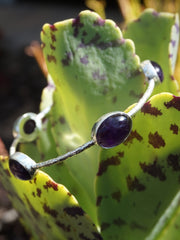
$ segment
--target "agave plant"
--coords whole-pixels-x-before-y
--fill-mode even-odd
[[[92,127],[98,118],[106,113],[114,111],[129,111],[131,105],[137,102],[147,87],[144,74],[139,71],[141,62],[147,58],[160,64],[164,75],[164,81],[156,87],[151,98],[133,118],[133,127],[131,133],[125,142],[112,149],[103,149],[99,146],[95,146],[59,164],[39,170],[33,179],[29,181],[23,181],[15,178],[9,169],[8,157],[1,156],[0,167],[1,179],[14,206],[19,212],[25,228],[31,233],[33,239],[92,239],[116,240],[147,239],[179,239],[180,217],[179,212],[180,152],[179,143],[180,109],[179,86],[173,75],[175,66],[178,47],[179,29],[178,16],[170,13],[158,13],[151,9],[146,9],[138,19],[128,24],[126,30],[122,33],[118,26],[112,20],[104,20],[96,13],[89,11],[83,11],[75,18],[52,24],[44,24],[41,34],[42,47],[48,70],[47,87],[43,90],[40,111],[48,107],[51,109],[44,118],[36,140],[19,144],[19,151],[24,152],[38,163],[65,153],[77,147],[90,139]]]

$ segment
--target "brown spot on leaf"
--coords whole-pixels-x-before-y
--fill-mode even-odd
[[[168,109],[172,107],[179,111],[180,111],[180,97],[174,96],[173,95],[173,99],[171,101],[167,102],[164,103],[164,104],[166,107]]]
[[[72,195],[69,191],[67,194],[70,198]]]
[[[65,117],[64,116],[60,116],[59,119],[59,120],[61,124],[65,124],[66,122]]]
[[[56,225],[62,229],[66,232],[70,232],[71,230],[71,226],[70,225],[66,225],[58,220],[57,222],[56,220]]]
[[[96,206],[100,206],[101,203],[103,198],[102,196],[98,196],[96,202]]]
[[[171,168],[175,171],[179,171],[180,169],[180,162],[179,155],[175,154],[170,154],[167,159],[168,166],[173,167]]]
[[[97,176],[100,176],[106,172],[109,166],[116,166],[120,164],[120,157],[123,157],[124,155],[123,151],[120,156],[119,154],[115,156],[113,156],[111,157],[106,159],[106,160],[100,162],[99,166],[99,170],[98,171]]]
[[[101,35],[99,33],[95,33],[95,34],[92,38],[88,43],[88,45],[93,45],[97,46],[98,45],[100,40],[101,40]]]
[[[151,144],[154,148],[158,148],[163,147],[165,146],[165,142],[163,138],[161,138],[163,137],[159,135],[157,131],[153,134],[151,133],[150,132],[148,136],[149,140],[149,142],[148,140],[149,144]]]
[[[171,124],[170,126],[170,130],[174,133],[172,134],[176,134],[177,136],[179,129],[179,127],[175,124]]]
[[[47,190],[50,188],[55,189],[53,190],[58,191],[58,184],[50,180],[49,181],[48,180],[44,186],[43,184],[44,189],[48,189]]]
[[[120,202],[121,196],[121,192],[119,191],[115,191],[117,192],[114,192],[111,194],[112,198],[118,202]]]
[[[129,174],[126,179],[128,188],[130,191],[135,191],[133,190],[139,191],[143,191],[145,190],[145,186],[139,182],[140,181],[136,178],[138,177],[134,177],[134,180]]]
[[[53,31],[57,31],[57,29],[53,23],[51,26],[50,24],[50,29]]]
[[[66,54],[65,59],[64,57],[61,61],[64,67],[65,66],[69,66],[71,61],[72,61],[72,53],[70,52],[66,52],[65,56]]]
[[[56,41],[56,37],[52,32],[51,34],[51,38],[52,42],[55,42]]]
[[[41,31],[42,34],[46,35],[46,33],[43,28]]]
[[[36,176],[33,180],[34,182],[35,185],[37,181],[37,180]]]
[[[53,51],[54,50],[57,48],[51,44],[50,43],[50,47]]]
[[[84,210],[83,212],[82,208],[78,207],[67,207],[63,209],[65,213],[66,213],[71,216],[77,218],[77,216],[83,216],[84,214]]]
[[[40,188],[35,189],[37,190],[37,196],[40,197],[41,197],[41,193],[42,193]]]
[[[157,109],[159,108],[153,107],[152,108],[150,101],[148,101],[148,102],[144,104],[145,105],[141,108],[141,112],[143,112],[144,114],[148,114],[158,117],[156,116],[161,116],[162,114],[161,110]]]
[[[131,131],[130,135],[128,137],[124,142],[123,144],[125,145],[132,144],[134,139],[138,140],[140,143],[143,139],[143,137],[135,130],[136,131]]]
[[[144,162],[145,163],[140,163],[140,166],[145,173],[147,173],[152,176],[156,178],[159,178],[160,181],[165,181],[166,179],[166,177],[163,171],[163,167],[161,166],[157,163],[157,159],[156,159],[152,162],[154,163],[150,163],[148,164]]]
[[[172,75],[170,75],[171,80],[174,81],[175,79],[176,78]]]
[[[121,226],[126,224],[126,222],[124,220],[119,217],[120,218],[114,219],[113,224],[114,224],[119,227],[121,227]]]
[[[58,213],[55,209],[51,209],[45,202],[43,205],[44,212],[50,215],[55,218],[57,217]]]
[[[56,63],[56,57],[52,55],[47,55],[47,58],[48,62],[52,62]]]
[[[77,37],[79,33],[79,28],[81,28],[85,25],[82,23],[81,24],[80,17],[79,15],[77,18],[73,19],[72,24],[73,29],[74,27],[74,34],[73,32],[74,37]]]
[[[83,234],[85,233],[80,233],[79,235],[79,239],[88,240],[92,240],[89,238],[85,235]]]
[[[103,222],[101,225],[101,231],[104,231],[110,227],[110,223]]]

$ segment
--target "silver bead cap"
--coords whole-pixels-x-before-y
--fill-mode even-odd
[[[9,162],[9,166],[11,171],[15,177],[20,179],[23,180],[31,180],[35,174],[36,170],[33,168],[36,166],[36,162],[30,158],[30,157],[25,154],[21,152],[17,152],[10,156]]]
[[[158,75],[154,67],[151,62],[152,61],[146,60],[141,63],[141,68],[145,75],[148,81],[151,81],[149,80],[154,79],[155,82],[160,82],[159,76]]]

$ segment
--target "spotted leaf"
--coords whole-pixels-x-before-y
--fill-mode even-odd
[[[97,199],[98,217],[101,225],[102,235],[105,239],[138,239],[145,239],[149,234],[169,206],[173,198],[179,190],[180,162],[179,138],[180,120],[180,98],[168,93],[161,93],[151,98],[136,115],[133,119],[133,128],[131,133],[127,140],[122,145],[110,150],[104,150],[101,152],[99,168],[97,175]]]
[[[164,80],[162,84],[155,89],[154,94],[162,92],[170,92],[176,95],[179,95],[179,87],[173,75],[177,56],[177,52],[179,43],[179,18],[178,14],[163,13],[159,13],[152,9],[146,9],[138,19],[133,22],[129,23],[129,24],[124,32],[124,36],[133,40],[135,44],[137,54],[140,56],[141,60],[149,59],[154,61],[160,64],[163,70],[164,74]]]
[[[28,232],[32,234],[33,239],[63,239],[61,240],[72,239],[88,239],[96,240],[102,239],[97,231],[95,226],[87,215],[78,204],[74,196],[62,185],[55,182],[46,174],[40,171],[37,174],[33,180],[29,181],[22,181],[15,178],[10,172],[8,164],[8,157],[0,155],[0,173],[2,182],[5,187],[14,206],[18,210]]]
[[[43,44],[43,50],[49,72],[55,84],[55,90],[53,96],[53,105],[50,112],[51,130],[56,143],[56,150],[60,155],[90,140],[91,133],[91,129],[95,121],[102,115],[107,112],[119,109],[122,110],[130,104],[138,100],[144,89],[144,77],[139,70],[140,64],[138,56],[135,54],[133,42],[123,38],[121,31],[113,21],[101,19],[98,14],[88,11],[82,11],[77,18],[55,23],[54,25],[45,24],[42,31],[41,36]],[[92,148],[72,159],[67,160],[64,164],[69,171],[71,176],[77,182],[76,186],[67,181],[67,176],[60,176],[60,182],[64,183],[73,194],[75,194],[79,202],[96,222],[94,183],[98,165],[98,148]]]

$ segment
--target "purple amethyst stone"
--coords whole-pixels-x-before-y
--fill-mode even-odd
[[[25,133],[28,134],[29,134],[33,133],[36,127],[36,122],[34,120],[30,119],[26,121],[24,125],[24,129],[23,127]]]
[[[95,125],[93,129],[94,131],[94,136],[96,140],[97,144],[103,148],[111,148],[116,146],[120,144],[125,141],[125,140],[128,136],[131,130],[132,126],[132,121],[130,117],[125,113],[121,112],[117,112],[113,114],[104,119],[100,125],[99,126],[98,121]]]
[[[162,69],[159,64],[153,61],[151,61],[151,63],[155,69],[157,74],[158,74],[159,78],[161,82],[163,81],[164,77]]]
[[[9,162],[9,167],[14,176],[19,179],[24,180],[30,180],[32,178],[30,174],[25,168],[24,166],[23,166],[18,162],[13,159],[10,159]]]

